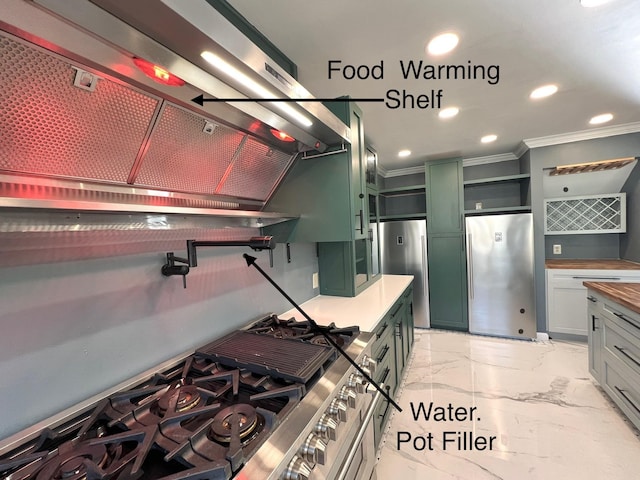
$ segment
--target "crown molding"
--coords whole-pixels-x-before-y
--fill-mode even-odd
[[[467,158],[463,159],[463,167],[481,165],[506,161],[516,160],[518,157],[512,153],[505,153],[496,155],[477,157]]]
[[[513,153],[517,158],[521,158],[528,150],[529,152],[529,147],[523,142],[525,141],[521,141],[516,149]]]
[[[384,169],[384,173],[382,173],[383,169],[379,167],[378,170],[381,175],[385,178],[401,176],[420,173],[421,174],[425,174],[425,165],[410,167],[400,169],[388,170]]]
[[[561,144],[600,138],[618,135],[640,132],[640,122],[624,124],[587,130],[528,139],[524,139],[523,142],[528,148],[535,148]]]
[[[587,140],[640,132],[640,122],[634,122],[632,123],[591,129],[587,130],[527,139],[522,140],[514,152],[488,156],[467,158],[463,159],[463,167],[472,166],[513,160],[518,159],[530,149],[535,148]],[[400,176],[424,172],[424,166],[411,167],[400,169],[389,170],[379,166],[377,171],[384,178]]]

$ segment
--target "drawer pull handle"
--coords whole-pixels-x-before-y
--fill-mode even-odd
[[[380,381],[380,383],[384,383],[386,380],[390,372],[390,368],[388,367],[386,367],[383,375]]]
[[[601,280],[620,280],[620,277],[603,277],[585,276],[574,276],[571,278],[576,279],[583,279],[596,280],[594,281]]]
[[[399,338],[402,338],[402,328],[401,324],[396,324],[395,327],[395,336]]]
[[[638,408],[631,398],[625,393],[625,391],[616,386],[614,387],[623,398],[635,409],[638,414],[640,414],[640,408]]]
[[[401,303],[400,303],[395,310],[391,315],[391,317],[395,317],[401,308],[402,308],[403,304]]]
[[[597,303],[597,299],[594,297],[590,295],[589,296],[588,294],[587,299],[592,302]]]
[[[376,338],[379,339],[383,334],[387,328],[388,327],[388,323],[385,323],[378,333],[376,334]]]
[[[389,350],[389,345],[385,345],[385,346],[382,351],[381,355],[377,358],[377,363],[379,364],[383,361]]]
[[[626,357],[639,367],[640,367],[640,362],[639,362],[623,348],[616,345],[613,347]]]
[[[380,416],[382,418],[384,418],[386,415],[388,411],[390,404],[391,403],[387,402],[387,405],[384,411]],[[389,395],[390,387],[389,385],[386,385],[385,388],[387,392],[388,396]]]
[[[595,324],[595,320],[598,318],[594,316],[596,315],[592,315],[592,331],[594,331],[598,329]]]
[[[614,315],[624,321],[633,326],[637,328],[639,328],[639,326],[634,322],[623,314],[617,313],[618,312],[613,312]]]

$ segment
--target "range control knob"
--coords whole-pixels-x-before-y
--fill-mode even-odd
[[[304,459],[306,459],[309,463],[314,465],[317,463],[324,466],[326,459],[326,451],[327,445],[320,437],[313,433],[310,433],[300,450],[300,453]]]
[[[336,440],[336,430],[338,426],[338,422],[333,418],[326,413],[321,416],[315,427],[315,432],[322,438],[327,441],[332,440]]]
[[[355,408],[356,404],[356,399],[357,395],[356,390],[352,388],[347,386],[343,386],[338,394],[338,398],[346,403],[350,408]]]
[[[327,413],[339,421],[343,421],[343,422],[347,420],[347,410],[348,408],[345,402],[338,398],[334,398],[328,408]]]
[[[281,476],[282,480],[308,480],[311,474],[311,468],[299,455],[294,455],[282,477]]]
[[[375,360],[370,357],[366,355],[365,355],[362,360],[362,361],[360,365],[365,371],[369,372],[369,376],[370,375],[375,372],[377,364],[376,360]]]
[[[364,393],[365,391],[364,379],[363,375],[357,372],[353,372],[349,377],[347,382],[347,386],[356,390],[357,393]]]

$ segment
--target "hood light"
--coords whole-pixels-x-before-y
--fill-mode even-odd
[[[285,142],[294,142],[295,138],[283,132],[276,129],[271,129],[271,134],[278,139]]]
[[[162,67],[141,58],[135,57],[133,59],[134,64],[146,75],[155,81],[162,84],[170,86],[183,86],[186,82],[180,78],[172,74]]]
[[[209,51],[203,51],[200,56],[217,69],[222,72],[231,77],[250,90],[259,97],[258,100],[266,100],[277,98],[271,92],[256,82],[221,58]],[[274,106],[290,117],[294,119],[302,125],[306,127],[312,126],[313,122],[286,103],[279,102],[274,104]]]

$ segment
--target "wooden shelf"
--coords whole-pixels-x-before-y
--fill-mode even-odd
[[[525,174],[520,174],[504,176],[487,178],[472,180],[467,180],[463,182],[463,186],[476,186],[493,184],[497,183],[514,182],[523,180],[531,178],[529,173],[523,173]]]
[[[426,189],[425,185],[423,184],[421,185],[415,185],[409,186],[384,189],[379,190],[379,194],[387,197],[397,195],[416,194],[420,194],[425,193]]]
[[[510,207],[485,208],[478,210],[465,210],[464,213],[466,215],[478,215],[500,213],[508,213],[521,212],[525,213],[527,212],[531,212],[531,206],[514,206]]]

